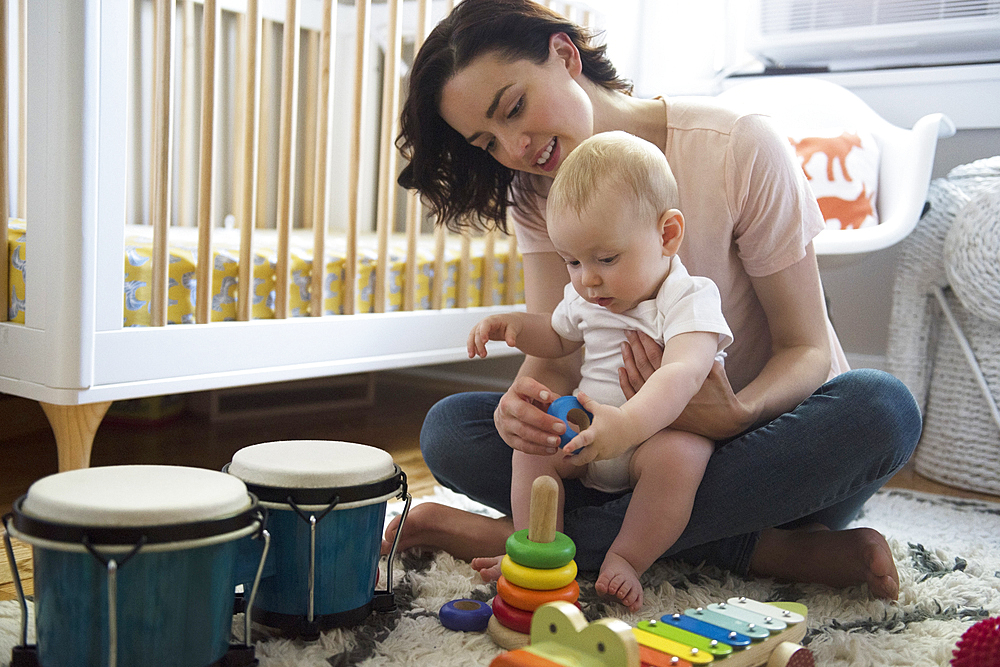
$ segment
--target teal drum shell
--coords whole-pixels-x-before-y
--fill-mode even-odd
[[[61,473],[42,480],[14,504],[10,534],[32,545],[34,564],[34,602],[38,663],[47,667],[105,667],[111,664],[111,635],[117,635],[114,654],[117,667],[206,667],[222,660],[230,648],[238,542],[261,529],[263,515],[244,485],[234,486],[219,472],[164,466],[122,466],[106,468],[119,474],[119,487],[106,471],[95,475],[81,474],[60,480]],[[59,503],[78,493],[99,498],[77,512],[68,510],[66,518],[54,519],[61,514]],[[101,521],[97,516],[108,511],[101,503],[129,505],[137,496],[141,497],[118,517]],[[148,513],[139,521],[150,522],[149,512],[162,514],[162,524],[129,526],[133,510]],[[193,501],[165,499],[162,505],[156,495],[172,486],[182,496],[189,487]],[[111,581],[116,602],[113,622],[109,608]],[[204,492],[198,489],[221,480],[221,490]],[[176,521],[183,513],[192,516],[191,522]],[[107,565],[112,559],[116,564],[114,576]]]
[[[266,526],[271,538],[267,562],[253,603],[252,618],[261,624],[306,636],[327,628],[351,626],[363,622],[373,610],[387,500],[406,495],[405,475],[386,452],[365,445],[332,441],[283,441],[258,444],[238,451],[224,470],[242,479],[267,510]],[[310,556],[313,552],[313,585],[310,589]],[[245,591],[251,582],[243,581]]]

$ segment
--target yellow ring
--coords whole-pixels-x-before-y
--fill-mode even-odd
[[[501,572],[506,579],[514,585],[533,590],[553,590],[563,588],[576,579],[577,573],[577,566],[574,560],[559,568],[544,569],[528,568],[514,562],[509,556],[505,555],[501,562]]]
[[[580,592],[579,586],[575,580],[565,587],[553,590],[533,590],[512,584],[502,575],[497,582],[497,594],[509,605],[516,608],[531,612],[535,611],[538,607],[549,602],[558,601],[564,601],[572,604],[577,602]]]

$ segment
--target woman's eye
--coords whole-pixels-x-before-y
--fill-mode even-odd
[[[508,119],[512,118],[519,114],[523,107],[524,103],[524,96],[521,96],[513,107],[508,115]]]
[[[484,150],[489,153],[492,153],[496,146],[496,139],[494,138],[489,140],[489,142],[485,145]]]

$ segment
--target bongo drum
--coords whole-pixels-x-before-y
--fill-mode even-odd
[[[305,635],[314,635],[320,630],[360,623],[374,610],[393,610],[392,564],[396,543],[388,557],[385,591],[375,591],[387,500],[405,497],[403,522],[410,506],[405,475],[386,452],[370,446],[336,441],[279,441],[254,445],[239,450],[224,470],[244,481],[268,512],[267,528],[272,538],[268,569],[274,571],[262,578],[252,613],[254,620],[268,626]]]
[[[33,546],[37,661],[46,667],[117,667],[136,666],[207,667],[223,660],[230,648],[237,541],[262,530],[263,514],[241,480],[217,471],[175,466],[136,466],[99,467],[58,473],[36,481],[3,520],[9,534]],[[26,615],[22,625],[22,646],[26,638]],[[26,606],[17,580],[23,615]]]

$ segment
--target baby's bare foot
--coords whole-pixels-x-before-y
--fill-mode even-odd
[[[473,558],[470,564],[472,568],[479,573],[484,582],[490,582],[497,581],[501,575],[501,566],[502,556],[497,556],[493,557],[481,557]]]
[[[614,598],[631,611],[636,613],[642,607],[643,599],[643,592],[638,575],[630,563],[623,557],[609,550],[602,565],[599,576],[595,585],[597,592],[603,596]]]

